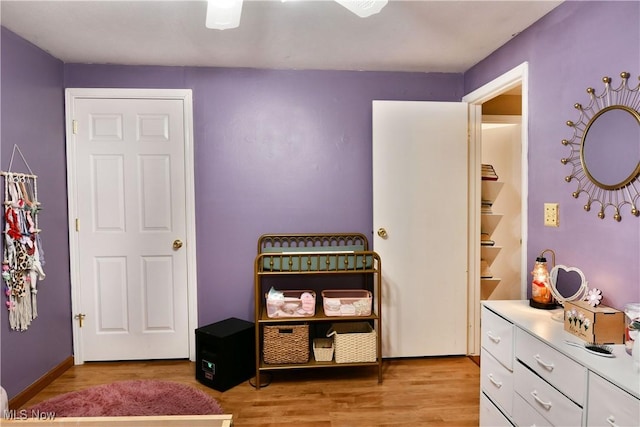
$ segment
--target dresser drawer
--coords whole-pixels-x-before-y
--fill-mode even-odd
[[[573,402],[526,367],[522,363],[516,362],[514,369],[514,387],[517,393],[532,407],[550,423],[555,426],[578,426],[582,425],[582,408]]]
[[[640,426],[640,400],[627,393],[596,374],[589,372],[588,388],[587,426],[605,426],[609,427],[620,426]]]
[[[484,393],[480,393],[480,406],[479,404],[480,412],[479,416],[480,426],[483,427],[512,427],[512,425],[502,412],[498,409]]]
[[[481,344],[484,349],[491,354],[501,363],[511,371],[513,367],[513,324],[484,307],[483,306],[481,314],[482,316],[481,320],[482,330]]]
[[[516,358],[533,370],[541,377],[581,406],[585,404],[585,397],[587,369],[583,366],[566,356],[560,353],[548,345],[536,338],[521,329],[517,328],[515,342],[516,340],[515,349]]]
[[[548,421],[532,407],[519,395],[515,393],[513,405],[513,419],[516,425],[520,427],[549,427],[553,425]]]
[[[482,350],[481,355],[481,388],[502,410],[508,414],[512,414],[513,388],[513,373],[507,369],[501,364],[490,354],[486,350]]]

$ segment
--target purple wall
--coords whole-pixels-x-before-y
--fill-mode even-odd
[[[571,195],[577,188],[577,182],[566,183],[563,178],[570,174],[571,168],[560,163],[560,159],[569,155],[569,150],[559,142],[572,137],[572,131],[564,122],[578,119],[578,112],[572,107],[576,103],[588,104],[587,87],[594,87],[599,94],[603,91],[602,76],[612,76],[614,88],[620,84],[619,72],[626,71],[631,72],[630,87],[636,87],[640,71],[640,29],[640,1],[581,2],[570,1],[563,4],[484,60],[465,73],[465,94],[470,92],[525,61],[529,61],[529,155],[528,237],[529,269],[531,269],[536,255],[546,248],[552,248],[556,253],[556,263],[580,268],[585,274],[590,286],[601,289],[604,296],[603,303],[620,309],[628,302],[640,302],[640,219],[632,216],[628,205],[621,210],[622,220],[619,224],[613,220],[613,211],[609,208],[606,218],[602,220],[597,217],[598,206],[593,206],[591,212],[584,212],[583,207],[587,199],[583,193],[577,201]],[[560,228],[543,227],[543,202],[558,202],[560,206]],[[637,145],[640,141],[630,141]]]
[[[34,173],[38,176],[38,195],[43,207],[39,220],[46,263],[44,267],[47,278],[38,283],[38,316],[26,332],[10,331],[3,295],[0,311],[0,329],[1,349],[0,380],[11,398],[72,354],[72,340],[70,299],[65,154],[63,78],[63,63],[3,28],[1,32],[1,159],[1,170],[7,170],[14,144],[18,145]],[[11,169],[18,172],[28,172],[21,159],[17,153]]]
[[[372,226],[371,161],[371,101],[375,99],[438,100],[449,101],[462,97],[462,74],[284,71],[170,67],[140,67],[63,64],[3,28],[2,61],[2,107],[12,112],[3,116],[2,154],[7,157],[14,139],[27,128],[26,113],[35,112],[47,125],[27,127],[34,134],[22,147],[32,167],[54,187],[46,194],[58,196],[53,202],[42,197],[45,208],[42,225],[45,230],[45,247],[62,247],[64,251],[50,252],[46,284],[61,283],[51,305],[44,303],[41,316],[27,334],[10,333],[3,315],[2,367],[4,385],[11,398],[72,353],[71,330],[65,171],[63,87],[192,88],[194,95],[196,214],[198,241],[198,276],[199,325],[203,325],[233,316],[252,320],[253,289],[252,270],[258,236],[267,232],[359,231],[370,235]],[[15,348],[25,349],[27,357],[19,356]],[[48,336],[36,332],[46,324]],[[18,100],[23,108],[17,109],[15,98],[22,95]]]
[[[194,95],[194,117],[199,323],[203,325],[233,316],[249,320],[253,319],[253,264],[258,236],[265,233],[284,232],[320,232],[357,231],[370,236],[372,232],[371,101],[375,99],[436,100],[446,101],[459,100],[462,96],[462,74],[446,74],[319,71],[279,71],[243,69],[138,67],[82,65],[74,64],[65,66],[65,87],[141,87],[192,88]]]

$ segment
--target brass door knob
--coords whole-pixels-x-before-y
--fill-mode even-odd
[[[387,231],[383,228],[379,228],[377,231],[378,236],[384,239],[386,239],[388,236]]]
[[[176,249],[180,249],[183,245],[183,242],[181,240],[177,239],[173,242],[173,249],[178,250]]]

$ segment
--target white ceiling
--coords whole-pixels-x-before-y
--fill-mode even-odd
[[[419,1],[391,0],[381,12],[368,18],[360,18],[332,0],[245,0],[239,29],[211,30],[205,27],[206,1],[173,0],[169,1],[124,1],[120,0],[60,1],[1,0],[0,22],[5,27],[67,63],[87,63],[144,65],[238,67],[288,69],[446,72],[464,72],[561,3],[561,1],[524,0],[512,1]]]

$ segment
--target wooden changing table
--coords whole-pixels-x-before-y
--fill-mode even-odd
[[[307,368],[332,368],[350,366],[377,366],[378,383],[382,383],[381,326],[381,260],[377,253],[369,250],[367,237],[359,233],[339,233],[335,234],[265,234],[258,239],[258,254],[254,263],[255,295],[255,356],[256,370],[255,387],[260,389],[260,375],[268,371]],[[309,324],[310,328],[321,329],[335,323],[367,321],[372,325],[376,338],[376,360],[372,362],[340,363],[315,361],[312,349],[307,363],[284,364],[266,364],[263,358],[263,337],[264,327],[270,325]],[[309,317],[289,317],[269,318],[267,314],[265,296],[271,285],[279,280],[289,283],[284,285],[290,289],[313,289],[317,294],[315,315]],[[322,306],[321,289],[331,289],[334,278],[341,281],[351,288],[368,289],[373,295],[371,315],[366,316],[325,316]],[[311,332],[310,347],[314,336]]]

